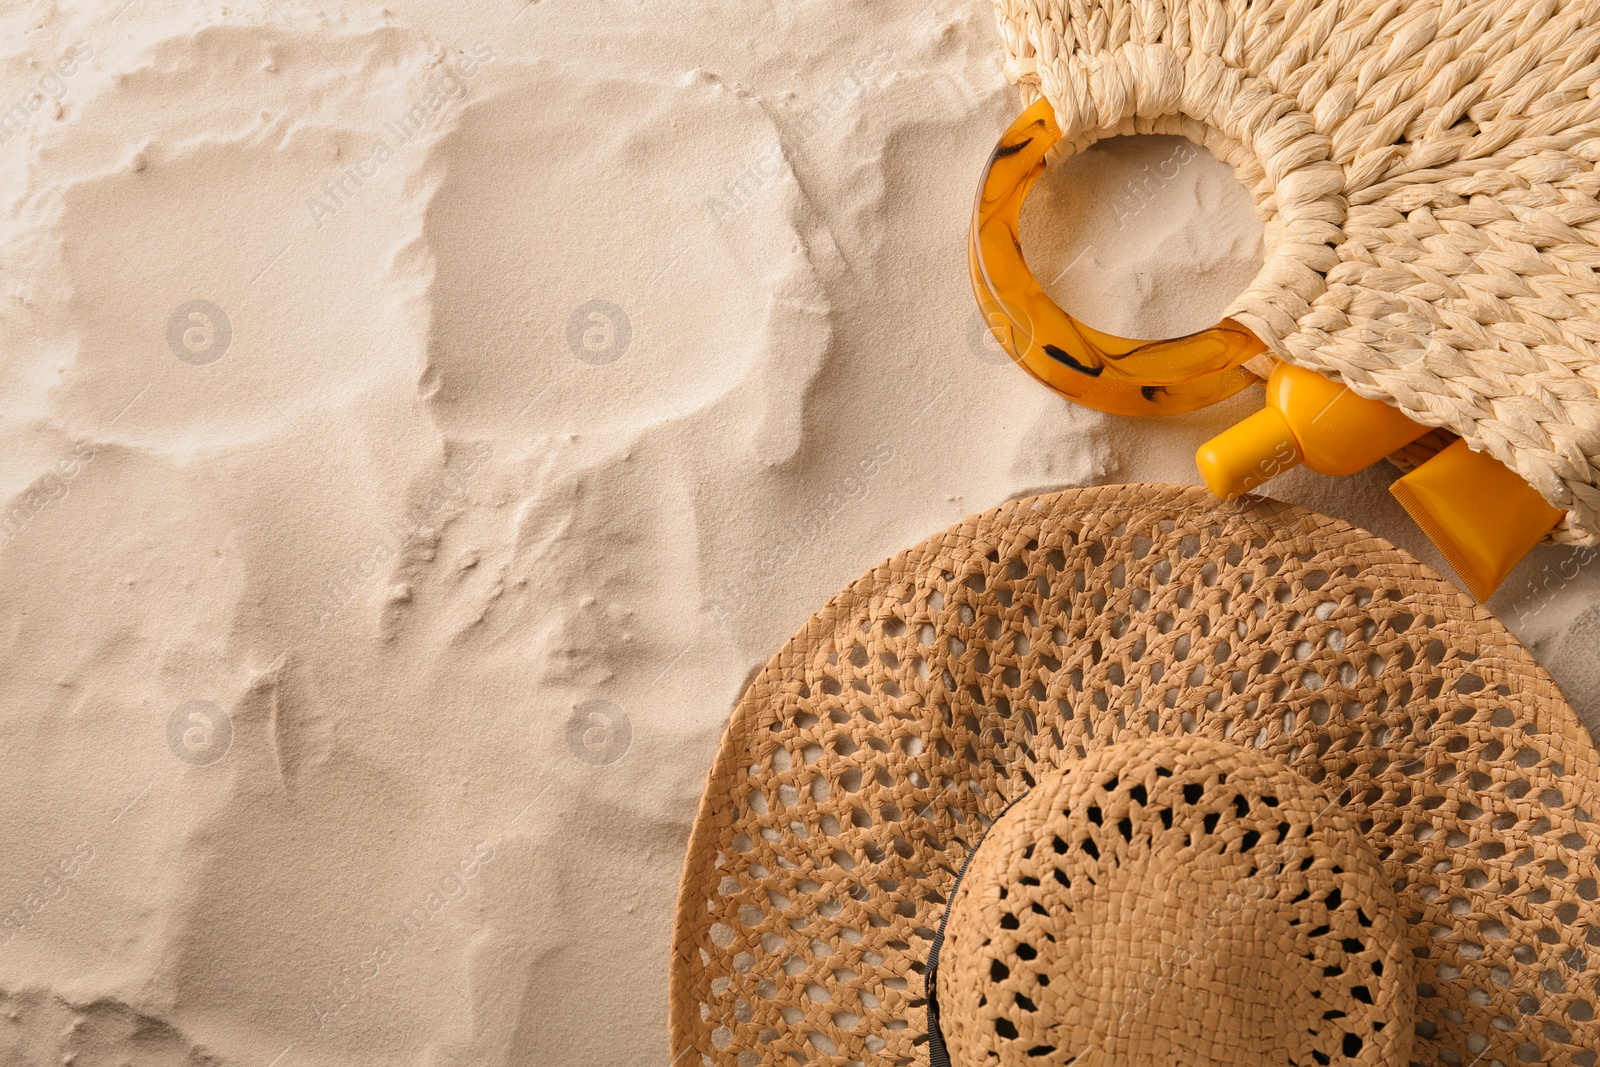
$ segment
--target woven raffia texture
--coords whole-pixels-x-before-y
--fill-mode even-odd
[[[1091,488],[1017,501],[969,519],[874,568],[819,610],[756,677],[734,712],[709,776],[686,859],[671,960],[671,1051],[678,1065],[926,1064],[924,963],[957,871],[986,825],[1042,775],[1113,741],[1191,733],[1258,750],[1325,790],[1368,837],[1399,902],[1416,995],[1414,1063],[1450,1067],[1537,1062],[1596,1067],[1600,961],[1596,753],[1575,714],[1531,655],[1489,614],[1413,558],[1342,522],[1271,501],[1222,504],[1201,488],[1144,485]]]
[[[1450,430],[1514,468],[1568,516],[1556,539],[1595,543],[1600,532],[1600,209],[1600,3],[1593,0],[1246,0],[1170,3],[1115,0],[995,0],[1009,73],[1029,98],[1041,91],[1057,113],[1067,153],[1114,134],[1152,132],[1185,135],[1233,166],[1265,222],[1269,254],[1259,275],[1229,310],[1281,358],[1341,379],[1359,394],[1394,404],[1418,422]]]
[[[1316,784],[1252,748],[1187,734],[1129,740],[1069,761],[998,819],[985,836],[952,902],[937,975],[942,1029],[952,1064],[1009,1067],[1205,1064],[1274,1067],[1339,1063],[1357,1067],[1403,1067],[1412,1042],[1413,996],[1403,914],[1358,823]]]

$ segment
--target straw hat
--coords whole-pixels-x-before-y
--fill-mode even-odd
[[[1042,92],[1063,130],[1057,153],[1078,151],[1104,136],[1149,132],[1185,135],[1233,166],[1265,223],[1268,253],[1258,277],[1225,312],[1268,345],[1251,367],[1264,374],[1275,356],[1339,379],[1361,395],[1391,403],[1420,424],[1445,428],[1519,472],[1555,507],[1570,512],[1555,538],[1595,544],[1600,536],[1600,262],[1600,8],[1591,0],[1258,0],[1247,3],[995,0],[1007,71],[1029,104]]]
[[[726,729],[693,830],[678,905],[671,970],[671,1053],[681,1065],[1073,1065],[1596,1065],[1600,963],[1600,765],[1578,718],[1528,652],[1490,615],[1413,558],[1343,522],[1276,502],[1220,503],[1201,488],[1144,485],[1091,488],[1020,500],[965,521],[874,568],[816,612],[752,682]]]

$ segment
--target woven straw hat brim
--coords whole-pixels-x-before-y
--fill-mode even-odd
[[[1600,91],[1600,4],[1593,0],[1270,0],[1145,4],[1114,0],[1052,5],[1034,0],[994,0],[1009,75],[1031,100],[1042,91],[1064,131],[1057,153],[1077,151],[1103,136],[1149,132],[1185,135],[1233,166],[1264,220],[1269,251],[1258,277],[1224,313],[1245,324],[1281,359],[1339,378],[1359,394],[1392,403],[1421,424],[1444,428],[1506,463],[1568,515],[1556,538],[1593,544],[1600,536],[1600,328]]]
[[[672,1054],[678,1064],[925,1064],[924,968],[956,871],[993,817],[1045,772],[1119,739],[1194,732],[1273,755],[1337,798],[1369,838],[1404,911],[1417,991],[1415,1062],[1443,1067],[1540,1062],[1594,1067],[1600,1043],[1594,983],[1600,959],[1596,753],[1576,715],[1529,653],[1494,618],[1408,554],[1342,522],[1279,502],[1219,503],[1201,488],[1139,485],[1084,489],[1017,501],[968,519],[877,566],[815,613],[754,680],[730,719],[693,828],[678,905],[670,981]]]

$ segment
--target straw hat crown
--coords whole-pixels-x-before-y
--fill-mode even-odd
[[[1046,779],[1006,810],[984,836],[953,895],[929,985],[938,995],[930,1011],[937,1064],[999,1064],[1005,1067],[1201,1064],[1273,1067],[1340,1064],[1401,1067],[1411,1047],[1414,998],[1403,921],[1375,854],[1351,818],[1320,788],[1275,760],[1231,743],[1183,736],[1128,741],[1093,752]]]

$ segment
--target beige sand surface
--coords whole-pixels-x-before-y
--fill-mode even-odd
[[[6,296],[0,331],[0,662],[6,742],[0,789],[0,1065],[278,1067],[666,1064],[667,937],[682,848],[720,727],[748,676],[827,595],[881,558],[969,513],[1030,492],[1116,480],[1194,481],[1194,446],[1259,401],[1148,423],[1073,408],[1006,363],[980,329],[964,270],[967,216],[979,165],[1015,109],[986,0],[636,5],[560,0],[314,5],[287,0],[29,0],[0,10],[0,264]],[[1261,230],[1227,168],[1166,139],[1102,146],[1052,172],[1027,213],[1029,253],[1062,300],[1097,325],[1145,336],[1206,325],[1256,270]],[[1600,708],[1600,569],[1542,549],[1491,605],[1531,642],[1591,722]],[[1337,483],[1297,472],[1273,489],[1436,558],[1386,495],[1381,469]]]

